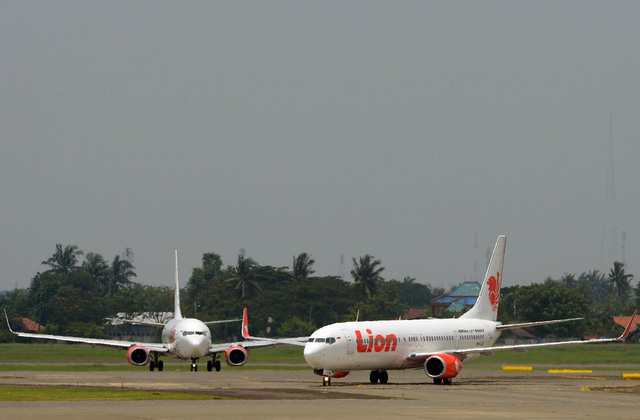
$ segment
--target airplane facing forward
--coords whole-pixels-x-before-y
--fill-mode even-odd
[[[178,271],[178,259],[176,250],[176,266],[174,300],[174,318],[165,324],[145,322],[130,322],[134,324],[141,324],[163,327],[161,338],[163,343],[151,343],[65,336],[16,332],[11,329],[6,311],[5,316],[10,331],[20,337],[62,341],[128,349],[126,358],[128,363],[137,366],[149,366],[150,371],[156,370],[163,371],[163,361],[157,359],[161,356],[168,356],[191,361],[191,371],[197,371],[197,364],[200,358],[211,357],[207,362],[207,371],[220,371],[221,366],[218,354],[223,353],[227,364],[231,366],[241,366],[247,363],[249,348],[278,345],[276,341],[249,336],[248,328],[247,309],[244,309],[242,324],[242,336],[253,341],[216,344],[211,344],[211,334],[207,324],[237,321],[233,320],[204,322],[194,318],[183,318],[180,308],[180,301]]]
[[[370,383],[388,383],[388,370],[423,368],[426,374],[437,384],[451,384],[452,379],[461,371],[463,362],[482,355],[492,355],[495,351],[510,350],[523,353],[529,348],[614,342],[624,340],[628,334],[637,310],[622,334],[618,338],[519,345],[493,346],[503,330],[578,320],[579,318],[504,325],[497,321],[498,308],[503,271],[506,236],[499,235],[476,304],[467,312],[456,319],[403,320],[335,323],[318,329],[308,338],[306,343],[287,343],[304,345],[304,357],[316,374],[323,376],[323,385],[330,385],[332,378],[340,378],[355,370],[370,370]]]

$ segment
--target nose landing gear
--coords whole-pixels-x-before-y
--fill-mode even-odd
[[[197,363],[199,359],[197,358],[191,358],[191,372],[197,372]]]

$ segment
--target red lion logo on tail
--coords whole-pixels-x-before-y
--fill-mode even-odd
[[[500,298],[500,291],[501,287],[500,282],[500,274],[501,273],[497,272],[497,279],[495,276],[491,276],[488,281],[489,301],[491,304],[494,312],[498,310],[498,306]]]

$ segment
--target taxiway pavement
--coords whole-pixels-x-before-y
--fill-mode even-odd
[[[193,401],[87,402],[0,402],[0,412],[4,418],[39,419],[87,418],[96,419],[174,419],[245,418],[258,417],[262,419],[283,418],[323,418],[388,419],[405,416],[424,418],[454,418],[459,419],[502,418],[537,419],[600,418],[637,419],[640,412],[640,382],[622,380],[620,371],[595,371],[591,374],[569,375],[553,375],[540,370],[529,373],[505,373],[495,369],[463,371],[450,386],[434,385],[422,370],[389,372],[389,383],[372,385],[368,381],[368,372],[354,372],[342,379],[334,379],[332,387],[322,387],[321,378],[309,371],[287,370],[241,370],[224,367],[221,372],[151,372],[144,370],[129,372],[0,372],[0,386],[26,386],[112,388],[126,390],[134,389],[192,392],[208,395],[235,398],[230,400]]]

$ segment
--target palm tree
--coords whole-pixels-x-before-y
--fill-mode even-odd
[[[128,260],[122,259],[119,256],[115,256],[112,262],[109,272],[109,278],[108,282],[109,288],[109,296],[114,296],[123,287],[128,287],[132,283],[130,279],[132,277],[137,277],[136,273],[133,271],[134,267]]]
[[[609,274],[608,281],[610,287],[616,294],[620,302],[624,304],[628,301],[631,289],[630,282],[635,277],[631,274],[625,274],[624,263],[616,261],[614,265]]]
[[[107,291],[109,287],[109,267],[107,263],[101,255],[91,252],[86,255],[85,260],[82,264],[82,268],[87,272],[103,292]]]
[[[573,288],[577,285],[576,284],[575,274],[565,273],[560,280],[563,285],[568,288]]]
[[[59,274],[67,274],[77,268],[78,256],[83,255],[83,251],[79,249],[76,245],[68,245],[63,248],[61,244],[56,244],[56,250],[52,257],[40,264],[51,266],[50,271]]]
[[[316,271],[311,268],[315,261],[311,257],[311,255],[306,253],[300,253],[297,257],[293,256],[292,274],[295,279],[300,279],[307,278]]]
[[[383,280],[380,274],[384,269],[384,267],[375,268],[381,264],[381,260],[375,260],[373,256],[367,254],[366,256],[360,257],[358,262],[353,257],[354,269],[350,272],[354,280],[354,286],[362,289],[362,291],[366,294],[367,298],[371,298],[375,293],[378,282]]]
[[[241,291],[241,298],[244,300],[248,295],[251,289],[260,289],[259,285],[254,281],[253,271],[257,264],[255,261],[250,258],[245,258],[241,253],[238,257],[237,265],[231,269],[232,275],[224,280],[228,287],[229,286]]]

